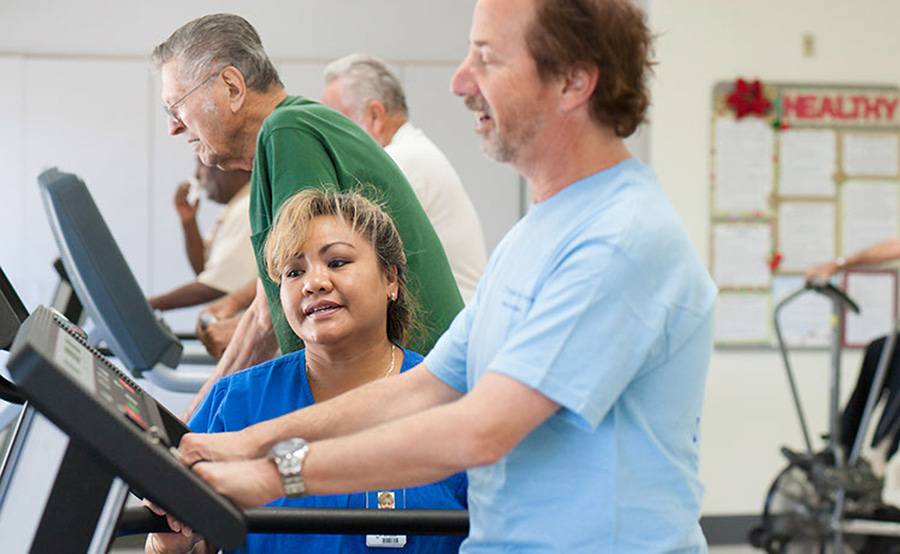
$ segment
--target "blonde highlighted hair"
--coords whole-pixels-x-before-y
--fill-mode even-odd
[[[407,282],[407,263],[402,241],[393,221],[380,204],[368,198],[358,191],[342,192],[314,188],[301,191],[286,200],[279,209],[273,226],[264,245],[267,274],[275,283],[280,283],[283,270],[302,248],[308,237],[310,225],[315,218],[325,216],[335,217],[348,225],[353,232],[366,239],[375,251],[380,269],[386,274],[396,272],[398,288],[396,300],[389,301],[387,312],[387,331],[389,340],[399,344],[405,343],[411,334],[419,331],[417,303],[410,293]]]

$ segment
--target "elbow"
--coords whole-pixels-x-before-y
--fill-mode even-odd
[[[503,438],[503,433],[498,429],[488,424],[483,423],[468,426],[465,432],[463,465],[467,468],[492,465],[498,462],[508,453],[511,448]]]

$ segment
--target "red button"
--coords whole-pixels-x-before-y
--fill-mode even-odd
[[[135,391],[123,378],[119,378],[120,383],[129,391],[134,395]]]
[[[147,427],[144,421],[131,407],[127,405],[123,405],[125,415],[140,427],[145,430]]]

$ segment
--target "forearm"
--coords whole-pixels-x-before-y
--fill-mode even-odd
[[[199,282],[195,281],[158,296],[152,297],[148,300],[153,309],[162,310],[166,310],[197,305],[202,304],[223,296],[224,292]]]
[[[187,256],[195,275],[203,271],[205,263],[205,246],[202,238],[195,217],[187,220],[182,220],[182,225]]]
[[[388,379],[381,379],[347,392],[333,399],[250,427],[246,431],[256,447],[257,455],[264,455],[276,442],[292,437],[299,436],[311,441],[346,435],[434,407],[448,403],[460,397],[459,393],[432,375],[425,365],[421,364],[404,374]]]
[[[466,409],[463,402],[456,401],[377,426],[356,434],[312,443],[303,464],[302,474],[307,494],[316,496],[371,490],[405,488],[435,482],[460,471],[490,462],[478,447],[479,423],[476,412]],[[244,507],[261,505],[285,495],[281,479],[273,463],[264,456],[252,460],[195,465],[194,470],[218,491]]]
[[[242,315],[230,342],[217,366],[217,370],[224,376],[268,360],[275,356],[278,351],[278,345],[267,307],[261,306],[259,302],[254,302]]]
[[[246,309],[252,304],[257,292],[257,279],[253,279],[244,286],[236,290],[229,295],[233,304],[236,309],[235,312]]]
[[[334,494],[366,490],[409,487],[432,482],[467,468],[496,463],[538,426],[559,409],[559,405],[541,393],[507,376],[488,372],[468,394],[451,401],[345,436],[311,442],[301,473],[308,493],[312,495]],[[218,491],[245,507],[262,505],[285,494],[274,463],[258,454],[255,459],[193,464],[194,470]],[[180,450],[186,462],[217,459],[196,445],[184,449],[184,443],[202,435],[185,435]],[[403,389],[393,388],[396,394],[390,400],[402,398]],[[377,420],[382,419],[376,410],[369,415]],[[381,407],[390,412],[390,401]]]
[[[405,417],[356,434],[317,442],[312,445],[303,468],[304,480],[310,495],[320,495],[367,490],[406,488],[434,482],[466,469],[489,463],[492,459],[479,450],[477,414],[467,413],[461,402],[457,401]]]
[[[845,258],[845,262],[844,267],[851,267],[863,265],[874,265],[897,259],[900,259],[900,239],[889,239]]]

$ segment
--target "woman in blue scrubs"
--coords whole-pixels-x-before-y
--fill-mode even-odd
[[[304,341],[306,348],[223,378],[213,387],[190,421],[193,432],[233,432],[323,401],[374,380],[389,379],[421,363],[422,356],[401,346],[415,328],[415,303],[407,290],[405,258],[402,243],[390,217],[379,207],[359,194],[324,192],[316,189],[300,192],[282,206],[266,245],[267,270],[271,278],[280,284],[281,299],[289,326]],[[458,553],[461,537],[249,534],[244,552],[264,553],[273,552],[377,552],[388,546],[389,552]],[[466,474],[460,473],[434,484],[411,488],[317,497],[279,498],[268,505],[287,507],[399,509],[466,509]],[[149,535],[146,552],[212,552],[215,548],[177,522],[170,521],[177,533]]]

